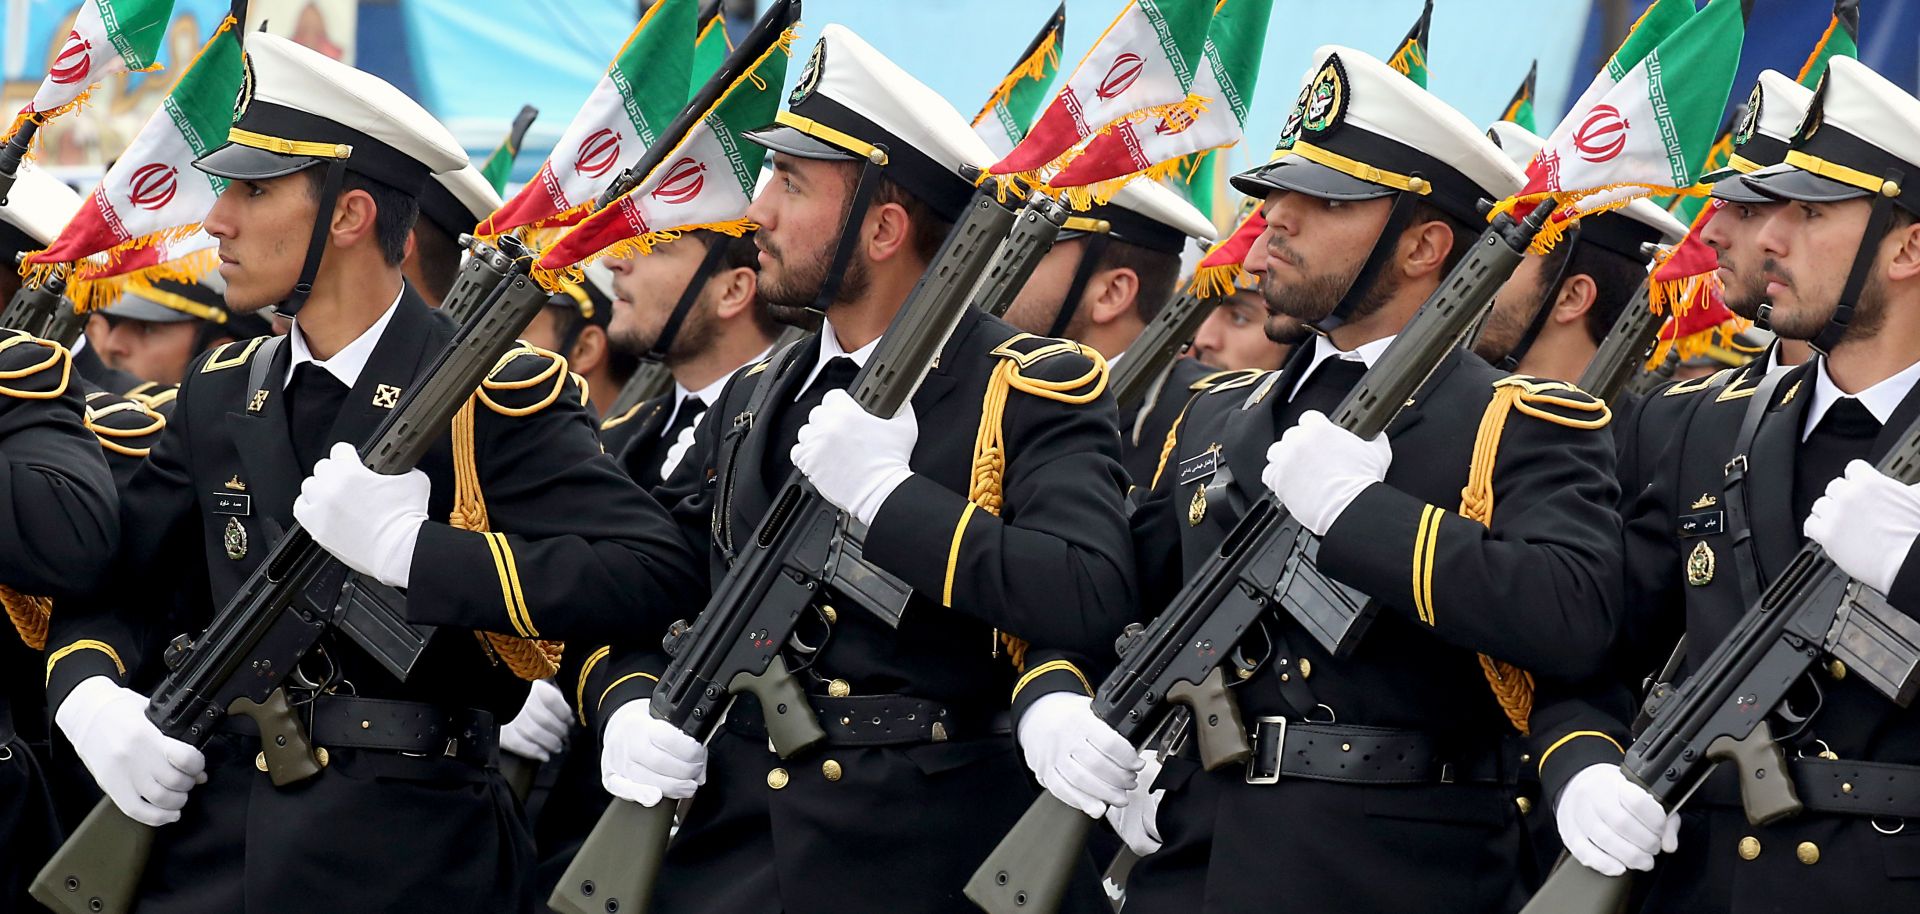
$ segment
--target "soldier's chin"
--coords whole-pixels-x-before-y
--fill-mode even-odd
[[[254,314],[267,307],[275,305],[291,294],[291,287],[274,293],[264,292],[242,280],[236,282],[223,266],[221,275],[229,281],[224,300],[229,310],[236,314],[243,315]]]

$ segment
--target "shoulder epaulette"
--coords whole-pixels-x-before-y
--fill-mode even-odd
[[[1582,429],[1598,429],[1607,425],[1612,416],[1605,402],[1568,382],[1521,375],[1511,375],[1493,383],[1497,395],[1506,390],[1512,390],[1513,406],[1520,412],[1555,424]]]
[[[67,349],[55,343],[19,331],[6,331],[0,338],[0,395],[23,399],[52,399],[66,392],[71,373],[71,356]]]
[[[1189,385],[1189,389],[1195,391],[1205,391],[1221,385],[1232,385],[1239,386],[1238,382],[1263,374],[1263,369],[1230,369],[1212,372],[1201,377]]]
[[[600,430],[605,431],[615,428],[633,419],[642,407],[646,405],[644,401],[635,404],[622,414],[605,418],[599,426]]]
[[[750,367],[743,375],[748,377],[759,374],[767,369],[771,363],[772,359],[768,359],[759,362]]]
[[[1674,383],[1663,392],[1663,396],[1677,396],[1717,387],[1722,385],[1732,378],[1737,369],[1727,368],[1698,379]]]
[[[988,353],[1009,363],[1016,389],[1056,399],[1090,400],[1105,388],[1107,373],[1106,361],[1096,352],[1076,342],[1021,333],[1006,340]]]
[[[263,336],[239,341],[229,342],[212,351],[200,369],[200,373],[210,373],[246,364],[258,348],[268,338]]]
[[[482,383],[477,395],[488,408],[499,414],[512,417],[530,415],[548,407],[560,397],[571,377],[566,359],[561,355],[522,342],[502,356]]]
[[[128,391],[124,396],[140,403],[151,409],[157,410],[177,400],[179,390],[177,385],[165,384],[157,382],[146,382]]]
[[[1238,389],[1250,387],[1270,376],[1278,378],[1278,371],[1247,369],[1235,372],[1234,376],[1218,380],[1202,391],[1202,396],[1211,396]]]
[[[166,419],[137,398],[120,396],[104,391],[97,391],[87,395],[84,416],[85,426],[95,434],[104,449],[131,457],[146,457],[166,425]]]

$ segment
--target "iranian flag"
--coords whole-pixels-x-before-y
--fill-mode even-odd
[[[71,263],[99,254],[115,255],[181,240],[199,232],[201,222],[228,183],[192,167],[195,158],[226,142],[236,101],[244,78],[241,43],[235,19],[227,16],[180,75],[170,92],[50,246],[25,260],[29,267]],[[175,272],[208,272],[218,265],[209,252]],[[80,278],[86,278],[87,268],[82,266]]]
[[[475,230],[478,237],[495,238],[517,229],[569,225],[583,217],[628,164],[659,139],[662,131],[686,102],[695,33],[696,0],[660,0],[647,11],[533,179]]]
[[[1215,0],[1129,0],[1117,18],[1089,51],[1025,137],[1007,156],[987,170],[992,175],[1042,184],[1064,154],[1083,141],[1127,121],[1198,115],[1211,100],[1188,93],[1201,68],[1203,48]]]
[[[43,81],[27,106],[18,114],[0,141],[9,140],[29,119],[38,124],[81,105],[92,86],[105,76],[116,59],[130,73],[157,69],[155,62],[172,10],[173,0],[85,0],[79,9],[65,42],[51,64]]]
[[[79,262],[68,282],[67,295],[81,313],[111,306],[128,290],[160,280],[197,282],[218,269],[218,241],[203,230],[197,230],[188,235],[165,239],[146,246],[122,249],[95,255]]]
[[[1201,65],[1191,87],[1191,94],[1217,101],[1197,114],[1178,108],[1150,123],[1143,121],[1124,121],[1094,138],[1047,184],[1068,191],[1066,197],[1073,206],[1084,209],[1095,202],[1105,203],[1128,182],[1143,175],[1153,179],[1190,175],[1206,152],[1233,146],[1242,139],[1245,121],[1257,83],[1273,0],[1220,0],[1208,30]]]
[[[1503,110],[1500,120],[1513,123],[1530,132],[1536,132],[1534,105],[1538,65],[1537,58],[1532,64],[1525,79]]]
[[[1202,298],[1226,297],[1234,292],[1244,271],[1243,264],[1253,243],[1266,229],[1266,224],[1257,207],[1239,222],[1235,231],[1215,243],[1202,258],[1188,291]]]
[[[508,134],[501,143],[489,156],[479,170],[481,174],[497,193],[504,193],[516,159],[522,146],[525,135],[538,115],[538,109],[531,105],[523,105],[511,125]]]
[[[1027,130],[1057,75],[1060,65],[1059,50],[1064,40],[1065,6],[1063,2],[1032,40],[1018,62],[997,87],[972,122],[975,132],[996,156],[1005,157],[1026,137]]]
[[[658,141],[668,145],[663,156],[649,149],[647,159],[657,161],[631,190],[582,220],[548,247],[536,266],[536,275],[545,279],[573,273],[583,263],[600,257],[650,253],[655,245],[672,241],[687,231],[708,230],[738,236],[755,227],[743,217],[753,195],[766,149],[741,137],[744,132],[770,124],[779,109],[791,45],[797,33],[797,4],[777,3],[689,105],[685,128]]]
[[[1613,84],[1595,98],[1591,87],[1549,138],[1527,169],[1528,180],[1519,194],[1502,206],[1519,204],[1518,216],[1544,201],[1569,214],[1549,224],[1536,240],[1536,249],[1546,250],[1563,234],[1569,219],[1617,208],[1636,198],[1654,194],[1701,193],[1694,185],[1703,171],[1738,69],[1745,24],[1740,0],[1714,0],[1644,52],[1630,65],[1620,65],[1648,28],[1637,29],[1595,84],[1611,80]]]

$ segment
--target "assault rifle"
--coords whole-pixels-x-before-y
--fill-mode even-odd
[[[49,334],[61,320],[63,315],[74,311],[73,305],[64,298],[67,279],[67,268],[60,268],[49,274],[38,284],[22,284],[0,314],[0,328],[19,331],[45,339],[50,339]],[[70,344],[71,340],[65,340],[62,345]]]
[[[1650,309],[1649,295],[1651,283],[1651,279],[1641,285],[1618,317],[1580,377],[1577,386],[1593,396],[1611,403],[1622,393],[1630,390],[1630,382],[1646,372],[1639,370],[1646,363],[1657,338],[1664,318]],[[1645,250],[1656,245],[1646,244],[1641,247],[1650,259],[1654,254]]]
[[[651,694],[651,714],[705,743],[739,693],[753,693],[765,718],[772,749],[786,758],[825,738],[805,691],[789,672],[780,654],[801,615],[828,585],[842,516],[798,471],[791,473],[734,564],[690,627],[676,624],[664,643],[671,660]],[[976,192],[962,217],[892,321],[872,358],[853,380],[852,399],[872,415],[891,416],[908,402],[955,328],[990,261],[1004,270],[1026,265],[1045,254],[1045,244],[1010,252],[1001,243],[1015,217],[989,189]],[[674,804],[662,801],[651,807],[617,800],[609,806],[564,874],[548,904],[556,911],[586,914],[647,911],[673,820]],[[1057,230],[1066,212],[1044,199],[1022,210],[1020,221],[1046,220]]]
[[[1127,350],[1127,356],[1111,371],[1110,384],[1120,409],[1124,410],[1157,396],[1171,369],[1220,299],[1201,298],[1189,290],[1171,301],[1157,313]]]
[[[1782,706],[1788,692],[1822,657],[1832,657],[1900,707],[1907,707],[1920,689],[1920,622],[1888,604],[1883,596],[1847,576],[1816,544],[1807,543],[1696,672],[1676,687],[1657,685],[1643,713],[1649,723],[1629,747],[1621,767],[1628,779],[1648,790],[1669,811],[1681,806],[1721,762],[1731,762],[1737,770],[1743,807],[1751,824],[1763,825],[1796,815],[1803,810],[1783,749],[1776,740],[1770,718]],[[1630,886],[1630,876],[1608,877],[1564,857],[1522,914],[1597,914],[1621,910]],[[1905,485],[1920,482],[1920,422],[1915,422],[1877,466],[1880,471]]]
[[[1278,606],[1336,657],[1350,654],[1374,617],[1374,607],[1364,595],[1325,576],[1316,566],[1320,541],[1270,495],[1257,501],[1172,601],[1148,626],[1130,625],[1118,641],[1121,663],[1102,683],[1091,706],[1094,713],[1137,747],[1146,743],[1177,704],[1188,707],[1202,763],[1209,771],[1250,756],[1248,733],[1220,665],[1250,628]],[[1524,223],[1502,214],[1484,233],[1335,411],[1332,422],[1366,439],[1383,432],[1408,399],[1457,346],[1503,282],[1512,274],[1549,214],[1549,207],[1537,207]],[[965,888],[966,896],[991,914],[1057,911],[1093,820],[1044,792],[978,869]]]
[[[177,637],[166,653],[169,672],[153,694],[146,716],[167,736],[203,748],[230,715],[247,715],[257,724],[267,769],[275,786],[285,786],[316,775],[323,767],[288,701],[282,684],[328,629],[340,630],[391,670],[409,671],[426,641],[371,585],[320,547],[297,523],[276,542],[266,558],[197,638]],[[464,325],[358,453],[368,468],[390,476],[408,472],[446,431],[451,420],[548,297],[528,276],[533,257],[516,240],[504,237],[499,251],[478,246],[463,270],[496,273],[500,280],[485,289],[485,302]],[[122,914],[130,909],[153,839],[153,829],[128,818],[108,799],[102,799],[36,877],[30,889],[34,899],[63,914]]]

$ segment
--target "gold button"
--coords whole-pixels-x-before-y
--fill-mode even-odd
[[[1303,679],[1310,678],[1312,671],[1312,665],[1309,659],[1303,658],[1299,662],[1298,668]]]
[[[1752,836],[1745,836],[1738,842],[1737,851],[1741,859],[1749,861],[1756,859],[1761,851],[1760,841]]]
[[[783,768],[774,768],[767,774],[767,783],[770,788],[775,790],[779,790],[785,787],[789,782],[790,778],[788,772]]]
[[[828,781],[832,782],[840,780],[843,775],[843,770],[841,765],[836,760],[828,759],[822,763],[822,771],[823,775]]]
[[[1838,660],[1831,660],[1827,666],[1827,671],[1832,678],[1836,680],[1844,679],[1847,673],[1844,663]]]
[[[845,680],[839,679],[833,679],[828,684],[828,692],[829,696],[837,698],[843,698],[850,695],[850,685]]]
[[[1279,679],[1284,682],[1290,681],[1290,674],[1286,673],[1282,673],[1279,675]]]
[[[370,729],[370,721],[362,720],[360,724],[361,729],[365,730]]]
[[[837,612],[831,605],[822,605],[821,610],[828,624],[837,623]]]
[[[1342,751],[1345,752],[1351,751],[1351,747],[1350,743],[1342,743],[1341,746]]]
[[[1516,798],[1516,804],[1521,814],[1525,815],[1531,812],[1533,804],[1531,799],[1525,796]]]
[[[1531,758],[1530,754],[1523,753],[1519,757],[1519,761],[1522,763],[1527,763],[1531,762]]]
[[[1893,198],[1900,196],[1902,189],[1901,185],[1897,181],[1889,180],[1884,180],[1881,189],[1881,194],[1886,197]]]
[[[269,769],[264,751],[257,753],[255,761],[255,765],[258,771],[266,773]]]
[[[1820,849],[1812,842],[1803,842],[1796,846],[1796,857],[1802,864],[1809,865],[1817,864],[1820,857]]]
[[[324,768],[328,766],[330,762],[330,755],[328,751],[325,747],[319,747],[314,750],[314,756],[316,761],[320,767]]]
[[[1853,785],[1850,783],[1843,783],[1841,787],[1842,792],[1848,794],[1852,793],[1853,789]]]

